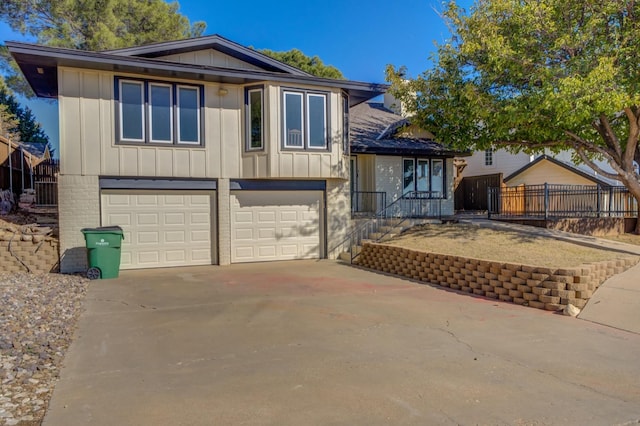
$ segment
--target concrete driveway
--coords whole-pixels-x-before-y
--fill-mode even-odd
[[[163,269],[125,272],[117,280],[91,282],[86,307],[45,420],[45,425],[76,425],[345,424],[509,424],[518,425],[575,424],[635,424],[640,416],[640,335],[525,307],[460,294],[327,261],[296,261],[279,263]]]

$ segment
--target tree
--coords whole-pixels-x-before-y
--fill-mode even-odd
[[[640,160],[640,69],[636,53],[640,51],[640,2],[633,0],[478,0],[468,12],[449,2],[443,14],[452,34],[448,41],[438,46],[433,67],[414,79],[404,81],[403,68],[387,67],[387,78],[392,84],[392,90],[415,114],[415,119],[434,131],[442,142],[458,148],[485,149],[491,146],[504,147],[514,151],[536,152],[548,148],[555,152],[566,149],[574,149],[574,160],[584,162],[601,175],[621,181],[636,199],[640,201],[640,180],[634,161]],[[601,169],[593,159],[606,159],[614,172]],[[635,231],[640,233],[640,219]]]
[[[288,51],[279,52],[266,49],[258,50],[258,51],[277,60],[285,63],[315,76],[324,78],[341,79],[345,79],[345,78],[339,69],[331,65],[325,65],[321,59],[317,56],[310,57],[306,55],[301,51],[297,49],[293,49]]]
[[[24,35],[34,36],[38,43],[46,45],[96,51],[134,46],[163,41],[199,36],[203,33],[206,25],[202,22],[189,23],[188,18],[178,12],[179,2],[168,3],[163,0],[1,0],[0,5],[0,19],[10,25],[12,29]],[[25,93],[26,86],[17,72],[15,65],[7,62],[10,58],[6,51],[2,55],[5,60],[3,67],[5,72],[9,74],[7,80],[10,86],[21,93]]]
[[[0,76],[0,119],[2,122],[1,134],[4,136],[8,135],[10,140],[35,143],[48,144],[49,139],[29,108],[21,106],[15,97],[3,82]]]

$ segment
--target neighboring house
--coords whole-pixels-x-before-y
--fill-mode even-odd
[[[387,86],[352,81],[318,78],[216,35],[103,52],[89,52],[14,42],[5,43],[37,95],[59,100],[60,148],[59,202],[61,269],[64,273],[86,269],[86,253],[81,228],[120,224],[126,233],[122,251],[122,269],[334,257],[327,249],[343,239],[350,223],[349,192],[348,109],[383,93]]]
[[[576,165],[571,162],[571,151],[565,151],[555,154],[548,152],[533,155],[522,153],[511,153],[504,149],[488,149],[475,152],[464,160],[466,164],[459,178],[460,184],[456,188],[456,210],[487,210],[487,188],[500,186],[504,182],[508,187],[522,184],[531,185],[543,184],[580,185],[590,185],[601,184],[607,186],[621,185],[619,182],[600,176],[584,164]],[[597,161],[598,165],[607,171],[612,169],[603,161]]]
[[[521,185],[531,185],[556,184],[581,186],[590,185],[599,185],[607,188],[611,186],[610,182],[594,175],[586,172],[572,165],[546,155],[542,155],[502,179],[505,185],[511,187]]]
[[[453,158],[457,153],[444,147],[435,141],[432,134],[410,123],[409,119],[403,118],[382,103],[364,103],[352,108],[350,112],[351,146],[351,177],[352,207],[355,213],[377,211],[401,197],[408,197],[435,200],[441,208],[441,215],[450,215],[454,213],[453,193]]]
[[[14,142],[4,137],[0,136],[0,190],[7,189],[11,186],[14,193],[19,194],[26,189],[34,187],[33,176],[34,168],[44,160],[42,153],[33,151],[28,144],[19,142]]]

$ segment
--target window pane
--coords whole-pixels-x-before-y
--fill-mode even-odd
[[[439,192],[440,196],[444,196],[444,169],[443,160],[433,160],[432,165],[433,168],[431,181],[432,183],[432,191]]]
[[[403,194],[410,192],[415,191],[415,184],[414,163],[413,159],[404,159],[403,162]]]
[[[347,155],[350,151],[349,136],[349,106],[348,97],[343,96],[343,153]]]
[[[308,95],[308,117],[309,121],[308,125],[309,139],[309,146],[316,148],[324,148],[327,146],[326,135],[326,96],[322,95]]]
[[[429,191],[429,160],[418,160],[417,175],[417,191]]]
[[[149,86],[150,102],[150,117],[151,141],[156,142],[171,142],[173,138],[172,131],[172,101],[171,86],[152,85]]]
[[[298,93],[285,93],[285,143],[285,147],[303,147],[302,132],[302,119],[303,115],[302,104],[302,94]]]
[[[143,114],[143,84],[135,82],[121,82],[120,105],[121,114],[120,118],[121,128],[121,135],[122,139],[135,140],[143,140],[144,129]]]
[[[192,88],[178,87],[178,96],[179,102],[178,106],[179,110],[178,116],[179,136],[179,142],[200,143],[200,111],[199,90],[196,88]]]
[[[262,90],[249,91],[249,103],[250,129],[250,149],[258,149],[262,148],[263,135],[262,96]]]

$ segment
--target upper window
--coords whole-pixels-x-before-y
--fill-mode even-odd
[[[116,78],[116,99],[118,111],[118,142],[165,144],[183,144],[200,145],[202,141],[201,111],[202,107],[202,86],[196,86],[152,81],[132,80]]]
[[[349,129],[349,101],[348,96],[343,94],[342,98],[343,108],[343,127],[342,131],[343,143],[343,154],[348,156],[350,152]]]
[[[246,129],[247,139],[246,150],[260,150],[264,148],[263,121],[263,88],[247,89],[245,98],[246,116],[247,127]]]
[[[403,195],[411,194],[422,197],[433,198],[445,198],[444,187],[444,161],[441,159],[425,159],[403,158]]]
[[[494,159],[493,158],[493,153],[494,153],[492,148],[488,148],[490,149],[485,150],[485,166],[492,166],[493,164]]]
[[[284,136],[283,147],[288,148],[311,149],[328,149],[328,132],[327,95],[323,94],[300,91],[290,91],[288,90],[283,92],[283,122]]]

